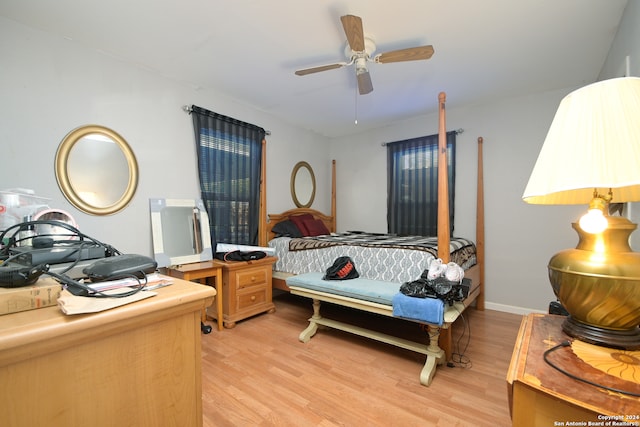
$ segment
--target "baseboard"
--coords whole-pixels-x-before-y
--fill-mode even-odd
[[[538,310],[527,308],[521,307],[502,304],[487,302],[485,302],[485,309],[488,309],[498,311],[511,313],[515,314],[524,315],[531,313],[548,313],[544,310]]]

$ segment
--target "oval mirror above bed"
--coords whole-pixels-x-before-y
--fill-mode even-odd
[[[301,161],[294,166],[291,176],[291,180],[290,184],[292,197],[295,204],[298,208],[307,208],[311,206],[314,200],[316,187],[315,178],[312,168],[307,162]]]

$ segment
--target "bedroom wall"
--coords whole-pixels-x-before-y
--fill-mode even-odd
[[[87,48],[73,41],[58,37],[0,18],[0,136],[1,146],[0,189],[17,188],[33,189],[40,196],[50,198],[50,206],[66,210],[74,216],[83,232],[129,253],[152,254],[148,201],[149,197],[195,198],[199,196],[194,135],[191,117],[180,107],[193,104],[264,127],[273,133],[267,137],[267,170],[268,212],[279,212],[294,207],[289,190],[290,173],[297,161],[305,160],[311,164],[316,175],[317,189],[314,207],[328,212],[330,203],[330,163],[326,149],[326,138],[279,121],[249,106],[242,105],[224,94],[173,81],[99,52]],[[138,190],[132,202],[123,212],[110,216],[97,217],[82,213],[68,203],[57,186],[54,171],[54,156],[59,143],[69,131],[84,124],[99,124],[112,128],[126,139],[136,155],[140,173]]]

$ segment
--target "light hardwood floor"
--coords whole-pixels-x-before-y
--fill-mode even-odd
[[[298,335],[306,326],[311,313],[310,300],[283,293],[275,296],[276,313],[259,315],[238,323],[234,329],[203,335],[203,409],[205,426],[446,426],[511,426],[507,397],[506,375],[521,318],[517,315],[488,310],[482,312],[468,308],[464,317],[470,329],[460,319],[454,326],[454,341],[459,341],[462,353],[470,333],[470,341],[463,355],[470,360],[465,366],[439,367],[432,384],[428,388],[419,384],[419,374],[426,356],[335,330],[321,330],[306,344],[298,342]],[[336,318],[352,319],[354,323],[415,339],[421,339],[426,335],[416,324],[324,304],[322,310]]]

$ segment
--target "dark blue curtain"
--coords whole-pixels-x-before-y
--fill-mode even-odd
[[[258,245],[259,212],[262,144],[265,134],[265,130],[257,126],[224,116],[193,105],[191,111],[195,133],[198,161],[201,195],[209,216],[213,249],[219,243]]]
[[[404,235],[437,236],[438,148],[438,134],[385,144],[387,148],[387,171],[388,175],[387,192],[387,216],[389,233]],[[448,184],[449,192],[449,212],[451,228],[453,234],[455,182],[455,151],[456,131],[447,132],[447,160],[449,164]]]

